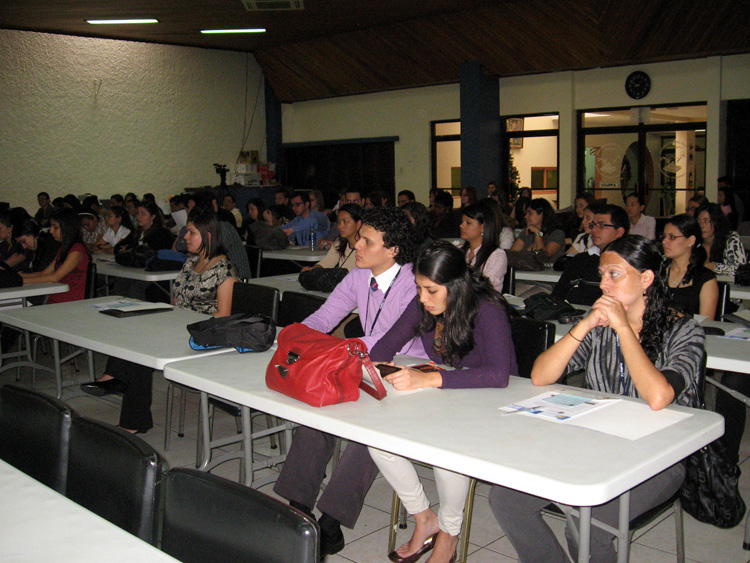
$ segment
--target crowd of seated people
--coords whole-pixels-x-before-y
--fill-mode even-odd
[[[222,208],[212,192],[199,192],[170,199],[171,212],[186,211],[188,221],[172,235],[163,212],[147,194],[140,200],[133,194],[111,196],[108,211],[93,197],[77,205],[65,197],[57,210],[46,192],[39,193],[39,208],[34,217],[19,207],[0,213],[0,260],[22,273],[24,284],[58,280],[71,286],[68,292],[50,297],[49,303],[82,299],[87,266],[93,253],[116,253],[140,245],[186,253],[187,259],[175,282],[175,306],[217,316],[230,314],[233,283],[244,277],[236,251],[246,258],[243,243],[308,245],[311,231],[328,254],[311,268],[342,268],[349,271],[319,310],[303,321],[308,327],[328,333],[356,309],[360,334],[377,362],[390,362],[398,352],[452,366],[456,371],[417,372],[403,367],[386,378],[396,389],[504,387],[517,371],[509,318],[515,314],[501,295],[508,262],[505,250],[541,252],[552,262],[567,253],[567,262],[552,295],[592,308],[556,345],[538,357],[531,374],[535,385],[551,385],[568,372],[583,369],[587,387],[642,398],[654,411],[672,404],[698,406],[698,375],[705,334],[692,315],[715,318],[719,294],[716,275],[733,273],[747,261],[743,245],[731,225],[733,211],[724,203],[710,203],[702,195],[689,199],[685,213],[669,217],[659,234],[639,195],[627,194],[621,206],[597,202],[583,193],[575,198],[574,230],[566,231],[549,202],[524,190],[511,203],[495,184],[488,197],[480,200],[475,188],[462,188],[460,208],[454,209],[452,195],[444,190],[431,191],[429,207],[418,202],[410,190],[400,190],[394,207],[383,194],[343,190],[331,210],[320,192],[276,190],[274,206],[251,198],[242,215],[232,197],[224,197]],[[322,494],[320,490],[337,437],[300,425],[273,490],[305,513],[320,510],[321,556],[337,553],[346,543],[340,526],[354,527],[371,484],[380,470],[417,523],[410,540],[387,556],[394,562],[415,561],[428,551],[430,563],[452,562],[463,515],[468,477],[435,468],[440,510],[435,514],[409,459],[351,442],[336,465]],[[538,515],[548,501],[497,486],[490,493],[490,507],[523,561],[568,561],[563,548]],[[120,427],[135,433],[151,429],[152,370],[110,357],[102,377],[81,387],[92,395],[123,393]],[[635,488],[631,494],[631,517],[645,511],[673,495],[685,472],[679,463]],[[726,417],[726,443],[735,463],[744,426],[745,405],[720,391],[715,409]],[[611,560],[612,534],[592,529],[592,561]],[[594,509],[594,518],[612,524],[617,520],[616,502]],[[725,375],[724,384],[750,394],[745,376]],[[621,354],[620,371],[610,370],[614,353]],[[515,211],[516,224],[507,212]]]

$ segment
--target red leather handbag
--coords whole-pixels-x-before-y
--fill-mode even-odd
[[[278,335],[278,347],[266,371],[266,383],[269,388],[313,406],[317,407],[358,400],[360,389],[379,400],[385,397],[386,391],[379,374],[370,360],[366,346],[360,339],[343,339],[325,334],[309,328],[301,323],[295,323],[284,328]],[[363,365],[372,380],[374,387],[363,381]]]

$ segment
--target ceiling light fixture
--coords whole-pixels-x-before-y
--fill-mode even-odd
[[[97,20],[85,20],[90,24],[98,25],[107,24],[137,24],[158,23],[158,19],[149,18],[145,19],[119,19]]]
[[[266,28],[247,28],[245,29],[213,29],[201,30],[201,34],[228,34],[251,33],[262,33],[266,32]]]

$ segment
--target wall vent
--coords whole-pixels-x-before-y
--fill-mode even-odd
[[[243,4],[248,11],[295,10],[300,10],[304,9],[304,0],[241,0]]]

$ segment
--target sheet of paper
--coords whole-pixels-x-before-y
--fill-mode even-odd
[[[121,299],[123,300],[94,304],[90,306],[98,310],[114,310],[131,311],[159,309],[163,308],[168,309],[174,308],[172,305],[164,303],[154,303]]]
[[[725,332],[724,338],[738,339],[745,340],[750,340],[750,328],[741,326]]]
[[[565,422],[571,419],[609,406],[620,400],[616,398],[597,399],[590,396],[578,395],[571,393],[561,393],[557,391],[549,391],[526,400],[501,407],[505,414],[521,414],[527,416],[537,417],[556,422]]]
[[[592,412],[584,416],[573,419],[566,424],[590,429],[630,440],[637,440],[668,427],[692,415],[688,413],[665,409],[654,411],[644,403],[639,402],[622,400],[617,402],[610,408],[604,410]]]

